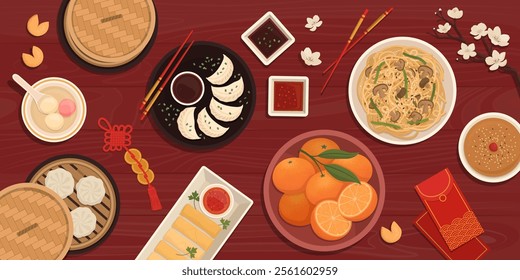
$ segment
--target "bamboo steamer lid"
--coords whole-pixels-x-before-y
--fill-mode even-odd
[[[65,36],[72,50],[83,60],[98,67],[115,67],[123,65],[135,59],[145,48],[150,41],[155,30],[156,18],[154,5],[152,0],[71,0],[68,4],[64,16],[64,25]]]
[[[69,250],[72,241],[73,231],[72,219],[68,208],[63,200],[51,190],[40,185],[29,183],[21,183],[6,188],[0,192],[0,259],[43,259],[50,260],[63,259]]]

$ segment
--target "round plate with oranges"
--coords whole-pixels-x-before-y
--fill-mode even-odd
[[[338,131],[326,130],[317,130],[302,134],[292,139],[279,149],[273,158],[267,170],[264,180],[264,203],[270,219],[279,232],[292,243],[309,250],[330,252],[346,248],[361,240],[374,226],[382,211],[385,195],[385,183],[381,168],[373,153],[362,142],[347,134]]]

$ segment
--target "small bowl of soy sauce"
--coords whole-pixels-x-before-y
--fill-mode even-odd
[[[201,77],[195,73],[190,71],[186,71],[180,73],[175,76],[171,83],[170,88],[172,96],[176,102],[180,104],[185,106],[189,106],[195,104],[200,101],[203,96],[205,90],[204,83]]]

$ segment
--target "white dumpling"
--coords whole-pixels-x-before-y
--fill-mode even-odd
[[[194,126],[195,124],[195,107],[188,107],[183,110],[179,115],[177,122],[178,128],[181,134],[182,135],[186,138],[192,140],[199,140],[200,138],[197,134],[197,133]]]
[[[221,121],[228,122],[230,122],[236,120],[240,115],[242,113],[243,105],[239,106],[233,106],[225,105],[217,101],[216,99],[212,98],[212,99],[209,106],[211,114],[217,119]]]
[[[222,62],[217,70],[209,77],[206,79],[212,84],[217,85],[221,85],[227,82],[233,73],[234,69],[234,66],[231,60],[225,55],[223,55],[223,59]]]
[[[220,87],[215,87],[213,86],[211,87],[213,95],[218,99],[223,102],[231,102],[235,101],[243,94],[244,88],[244,83],[242,77],[240,77],[240,79],[226,86]]]
[[[89,235],[95,230],[96,224],[96,217],[92,210],[86,207],[79,207],[72,211],[71,212],[72,219],[73,225],[73,235],[77,238],[81,238]]]
[[[197,122],[199,129],[206,135],[213,138],[217,138],[220,137],[226,133],[229,128],[225,127],[222,126],[215,122],[207,112],[205,107],[198,115]]]
[[[92,206],[100,203],[103,199],[105,195],[105,189],[104,184],[102,180],[96,177],[92,176],[88,176],[80,179],[76,185],[77,196],[79,200],[82,204]]]
[[[63,128],[64,124],[64,120],[63,116],[57,113],[52,113],[45,116],[44,121],[46,125],[50,130],[57,131]]]
[[[73,193],[74,189],[74,183],[75,185],[74,179],[71,173],[66,170],[62,168],[56,168],[56,169],[49,171],[45,179],[45,186],[51,189],[59,195],[63,199],[64,199]]]

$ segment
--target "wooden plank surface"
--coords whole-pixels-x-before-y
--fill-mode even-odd
[[[121,202],[119,217],[113,232],[100,246],[80,254],[68,254],[68,259],[134,259],[200,167],[207,166],[253,199],[254,205],[218,255],[217,259],[436,259],[443,258],[412,225],[413,220],[425,209],[412,187],[447,166],[451,170],[486,231],[482,238],[491,248],[488,259],[520,259],[520,206],[520,176],[496,185],[483,183],[472,178],[463,168],[458,157],[457,144],[460,133],[467,122],[483,112],[498,111],[520,120],[520,102],[519,93],[509,75],[489,71],[484,64],[459,63],[455,60],[460,46],[457,42],[437,39],[428,34],[438,23],[433,13],[441,6],[444,10],[452,7],[444,1],[432,2],[399,1],[391,15],[385,20],[343,59],[324,96],[318,94],[325,77],[320,73],[338,54],[348,33],[364,8],[370,9],[366,22],[370,22],[390,5],[385,1],[356,2],[307,0],[242,2],[227,0],[210,3],[201,0],[185,1],[155,1],[159,25],[153,44],[136,64],[119,72],[94,70],[72,59],[59,33],[61,0],[45,1],[12,1],[0,13],[0,35],[2,39],[0,76],[3,80],[0,84],[0,188],[24,181],[33,168],[46,159],[61,154],[80,154],[98,161],[112,174],[118,186]],[[386,182],[386,198],[382,216],[367,236],[354,246],[342,251],[323,254],[302,250],[286,241],[269,221],[263,205],[262,190],[265,170],[279,147],[294,136],[314,129],[333,129],[348,133],[359,139],[373,151],[382,166]],[[251,122],[239,137],[229,144],[216,150],[195,151],[169,143],[149,120],[139,122],[136,108],[145,93],[150,74],[163,55],[178,45],[190,29],[195,29],[194,39],[215,42],[228,46],[241,56],[249,66],[257,84],[257,102]],[[373,138],[360,127],[349,109],[347,94],[348,78],[355,62],[364,51],[379,40],[396,36],[411,36],[427,41],[439,49],[451,63],[457,79],[457,102],[452,116],[444,128],[432,138],[420,144],[402,147],[385,144]],[[87,101],[88,113],[84,127],[75,137],[64,143],[48,144],[35,139],[24,127],[19,112],[23,92],[10,79],[11,73],[18,73],[31,82],[50,76],[64,77],[74,82],[82,91]],[[102,153],[102,132],[97,126],[98,117],[106,117],[114,124],[130,124],[134,125],[133,146],[140,149],[156,174],[155,183],[164,207],[162,211],[150,212],[146,189],[139,185],[121,153]],[[268,67],[264,67],[240,39],[240,35],[258,18],[270,9],[276,14],[296,38],[296,43]],[[267,117],[267,80],[270,75],[304,75],[310,77],[310,115],[305,119],[273,118]],[[459,22],[461,31],[470,39],[469,31],[472,25],[482,21],[490,27],[498,26],[512,38],[508,47],[500,50],[507,52],[508,65],[520,68],[520,50],[515,40],[520,37],[516,11],[508,6],[480,0],[459,4],[465,15]],[[25,30],[26,19],[37,12],[42,20],[50,20],[50,30],[44,37],[31,37]],[[402,240],[390,247],[379,238],[379,227],[390,225],[393,220],[398,221],[404,232]],[[43,65],[34,70],[23,66],[21,52],[29,52],[32,45],[40,46],[46,55]],[[322,65],[312,68],[305,66],[300,59],[300,53],[306,46],[321,53]],[[314,34],[305,28],[306,18],[318,13],[324,23]],[[476,42],[477,50],[482,49],[481,42]]]

